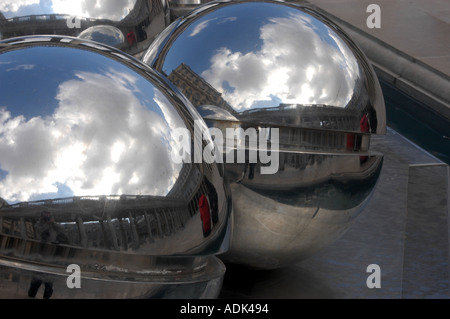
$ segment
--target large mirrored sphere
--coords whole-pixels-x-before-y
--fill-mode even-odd
[[[217,295],[224,271],[223,265],[214,256],[228,250],[230,226],[229,189],[223,178],[223,167],[213,162],[209,164],[177,160],[178,138],[177,131],[192,132],[195,122],[205,124],[193,106],[164,78],[144,64],[114,48],[78,38],[59,36],[35,36],[9,39],[0,43],[0,284],[0,296],[25,297],[34,280],[51,283],[54,297],[146,297],[159,296],[196,297]],[[72,264],[80,265],[84,289],[69,289],[66,285],[66,267]],[[197,138],[191,133],[189,144]]]
[[[325,17],[307,7],[280,1],[214,1],[199,7],[188,15],[176,20],[157,37],[142,60],[168,77],[198,109],[212,131],[225,137],[214,141],[229,142],[216,148],[223,155],[227,179],[231,184],[234,218],[233,240],[229,252],[222,256],[224,260],[260,268],[276,268],[301,261],[337,239],[346,231],[372,194],[382,166],[382,155],[370,151],[370,134],[385,134],[386,120],[384,101],[377,77],[365,56],[355,44],[340,28]],[[247,157],[244,161],[235,160],[243,148]],[[230,128],[236,135],[227,136]]]

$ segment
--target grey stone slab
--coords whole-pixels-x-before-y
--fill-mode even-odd
[[[449,298],[449,268],[448,205],[448,165],[410,165],[409,172],[407,206],[407,218],[405,235],[402,298]]]

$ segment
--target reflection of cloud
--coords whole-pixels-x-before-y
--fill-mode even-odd
[[[2,0],[0,3],[0,11],[3,13],[17,12],[20,8],[24,6],[28,6],[36,4],[39,4],[39,0],[22,0],[8,1],[4,1]]]
[[[300,13],[284,18],[272,18],[269,23],[261,27],[260,36],[262,43],[260,50],[246,53],[238,52],[233,52],[228,48],[220,48],[211,59],[211,67],[201,74],[209,83],[222,93],[225,100],[239,111],[264,105],[269,107],[268,103],[281,100],[285,103],[312,104],[324,104],[343,107],[350,101],[355,82],[360,73],[356,60],[347,46],[330,28],[327,33],[317,28],[324,26],[314,18]]]
[[[219,22],[217,23],[220,24],[230,22],[237,20],[237,17],[226,17],[228,18],[224,18]]]
[[[103,18],[117,21],[123,19],[133,8],[136,0],[83,0],[79,1],[67,0],[53,0],[53,8],[54,12],[95,18]]]
[[[218,21],[215,23],[220,24],[221,24],[234,21],[237,20],[237,17],[229,17],[225,18],[216,18],[208,19],[199,23],[195,27],[189,35],[191,37],[193,37],[197,35],[202,31],[207,28],[210,23],[214,21]]]
[[[189,36],[192,37],[196,36],[197,35],[203,30],[207,28],[210,22],[216,20],[216,18],[212,19],[210,19],[203,21],[197,25],[195,27]]]
[[[34,68],[35,66],[36,65],[28,64],[20,64],[22,65],[18,65],[12,68],[7,69],[6,72],[21,70],[30,70]]]
[[[67,81],[61,84],[56,98],[60,103],[52,116],[27,118],[20,116],[12,117],[6,108],[0,108],[0,169],[6,173],[0,181],[0,194],[9,202],[25,201],[38,198],[39,194],[57,194],[61,197],[64,189],[68,196],[126,194],[165,195],[173,186],[181,168],[171,161],[167,145],[175,143],[170,135],[170,125],[179,124],[167,110],[165,116],[169,117],[170,124],[159,114],[149,109],[137,98],[138,90],[135,78],[111,71],[104,74],[95,74],[87,72],[78,72],[75,79]],[[155,103],[163,109],[170,105],[163,95],[155,91],[151,103]]]
[[[78,1],[70,0],[47,0],[43,1],[37,0],[0,0],[0,11],[5,14],[5,17],[9,17],[36,14],[49,14],[51,13],[66,14],[74,16],[80,16],[88,18],[103,18],[117,21],[123,19],[134,7],[136,0],[82,0]]]

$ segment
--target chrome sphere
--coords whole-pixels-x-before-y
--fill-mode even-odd
[[[223,168],[215,163],[208,164],[174,160],[173,149],[177,149],[179,129],[191,130],[195,121],[205,124],[195,109],[167,80],[138,60],[114,48],[78,38],[59,36],[37,36],[7,39],[0,44],[0,212],[0,298],[34,296],[36,283],[51,285],[52,298],[210,297],[218,296],[225,269],[216,255],[228,250],[230,235],[230,200],[229,190],[223,179]],[[69,289],[66,284],[68,265],[77,264],[81,270],[82,289]],[[198,138],[192,135],[192,143]]]
[[[90,0],[80,1],[66,0],[28,1],[2,0],[0,4],[0,40],[14,37],[32,35],[63,35],[76,37],[80,35],[84,38],[115,46],[125,52],[135,55],[142,54],[156,35],[164,29],[170,22],[170,15],[169,6],[166,0],[119,0],[115,1],[103,0]],[[111,28],[118,29],[122,36],[118,36],[117,30],[111,33]]]
[[[383,156],[370,151],[370,134],[385,134],[386,120],[384,100],[376,75],[365,56],[355,44],[340,28],[325,17],[307,7],[285,2],[270,1],[214,1],[199,7],[188,15],[175,21],[156,38],[142,60],[161,72],[173,82],[198,109],[210,128],[225,135],[228,129],[240,130],[242,134],[224,138],[232,143],[216,148],[223,154],[227,178],[231,186],[234,217],[233,237],[230,250],[221,257],[226,261],[258,268],[276,268],[295,263],[313,254],[342,235],[361,211],[374,189],[381,169]],[[236,161],[237,155],[243,148],[248,156],[243,162]],[[252,144],[252,133],[258,142]]]
[[[119,46],[125,43],[125,37],[121,30],[113,26],[107,25],[98,25],[89,28],[80,33],[78,37],[84,39],[102,43],[107,45],[114,46]]]

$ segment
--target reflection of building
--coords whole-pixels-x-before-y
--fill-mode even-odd
[[[40,235],[36,226],[41,220],[42,212],[47,212],[51,217],[51,221],[46,221],[56,225],[60,233],[64,235],[64,240],[58,238],[58,243],[84,247],[94,247],[118,250],[138,247],[145,242],[152,242],[156,239],[166,236],[182,228],[190,216],[185,208],[185,202],[173,199],[169,200],[151,196],[143,196],[124,195],[120,196],[103,196],[77,197],[17,204],[3,208],[0,217],[0,234],[19,237],[23,239],[40,240]]]
[[[190,200],[198,189],[201,183],[202,174],[195,164],[183,164],[179,175],[177,178],[176,182],[166,197],[177,198],[181,198],[185,200]]]
[[[78,28],[68,28],[67,22],[71,17],[67,15],[53,14],[46,14],[42,15],[34,15],[10,18],[10,19],[1,20],[0,25],[0,31],[2,34],[3,39],[19,36],[41,34],[54,34],[76,36],[78,31]],[[84,27],[91,22],[84,19],[81,21],[83,26]]]
[[[184,228],[186,224],[198,211],[198,203],[201,196],[205,194],[211,194],[211,188],[215,188],[210,184],[199,169],[203,165],[203,173],[210,175],[209,168],[207,164],[184,164],[176,183],[168,195],[163,197],[136,195],[86,196],[29,202],[0,206],[0,243],[3,235],[14,236],[24,239],[41,240],[40,234],[36,226],[41,220],[43,211],[51,217],[51,221],[62,235],[57,239],[58,243],[84,247],[95,247],[103,249],[124,250],[131,248],[137,248],[146,243],[150,243],[175,233]],[[213,207],[217,208],[217,192]]]
[[[172,71],[168,78],[172,83],[176,85],[191,102],[194,106],[207,105],[214,105],[222,108],[233,114],[235,112],[229,104],[222,98],[220,93],[210,85],[190,68],[186,64],[182,63],[176,69]]]
[[[281,104],[278,107],[249,110],[236,115],[239,121],[243,123],[244,128],[253,126],[266,127],[277,127],[279,130],[279,143],[281,150],[285,147],[291,148],[294,147],[298,150],[319,151],[328,150],[326,151],[349,152],[347,151],[367,152],[369,147],[369,136],[366,131],[361,130],[360,121],[361,117],[361,113],[356,110],[334,107],[323,105],[295,105]]]
[[[323,105],[308,105],[286,104],[281,104],[276,107],[255,109],[242,112],[237,116],[240,121],[251,122],[276,123],[281,126],[285,125],[304,128],[325,129],[350,131],[352,132],[359,131],[359,121],[361,117],[357,110],[353,109],[335,107]]]

